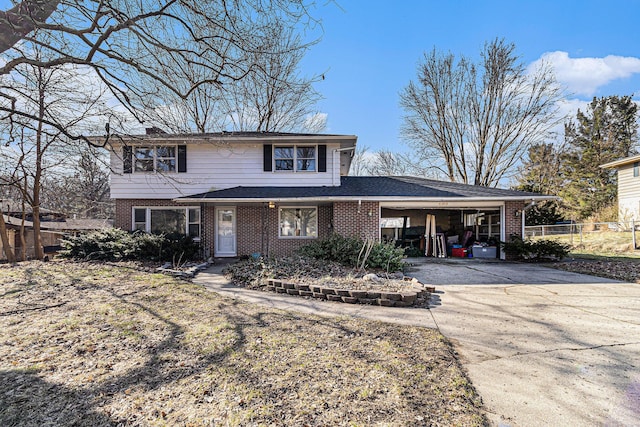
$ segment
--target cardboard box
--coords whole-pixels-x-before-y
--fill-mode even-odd
[[[497,248],[494,246],[472,246],[472,251],[473,257],[478,258],[496,258],[497,256]]]

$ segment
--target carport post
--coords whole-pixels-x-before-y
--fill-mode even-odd
[[[632,239],[633,249],[635,250],[637,249],[636,240],[635,220],[633,218],[631,221],[632,235]]]

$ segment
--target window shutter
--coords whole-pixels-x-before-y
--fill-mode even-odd
[[[187,171],[187,146],[185,145],[179,145],[177,148],[177,169],[178,173],[186,173]]]
[[[326,145],[318,145],[318,172],[326,172],[327,170],[327,149]]]
[[[128,146],[123,146],[123,173],[127,173],[128,174],[132,173],[132,157],[133,153],[132,151],[132,147]]]
[[[263,171],[266,172],[271,172],[272,170],[272,144],[264,144],[263,147]]]

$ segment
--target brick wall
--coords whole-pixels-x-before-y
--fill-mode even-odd
[[[515,215],[515,211],[521,211],[527,203],[520,201],[506,201],[505,204],[505,239],[509,240],[511,235],[521,236],[522,232],[522,214]]]
[[[201,242],[203,249],[203,253],[206,258],[214,256],[215,228],[215,207],[210,204],[205,204],[201,209]]]
[[[354,236],[364,238],[370,238],[379,239],[380,229],[379,225],[380,221],[380,211],[378,202],[363,202],[360,204],[357,202],[335,202],[333,206],[333,228],[336,233],[346,236]]]
[[[274,208],[269,208],[265,206],[237,206],[237,255],[249,255],[253,253],[260,253],[272,256],[284,256],[292,254],[296,249],[317,239],[313,238],[279,238],[278,205]],[[318,239],[326,238],[330,233],[332,210],[331,206],[318,206]]]

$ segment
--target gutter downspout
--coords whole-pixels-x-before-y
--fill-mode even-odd
[[[335,162],[336,164],[335,158],[338,153],[345,151],[352,151],[351,157],[353,158],[355,151],[356,147],[354,146],[352,147],[338,148],[333,150],[333,167],[335,167]],[[341,183],[336,183],[336,174],[334,169],[332,172],[332,182],[333,186],[339,186],[340,184]],[[340,177],[340,172],[339,174],[340,166],[340,162],[338,159],[338,177]]]

